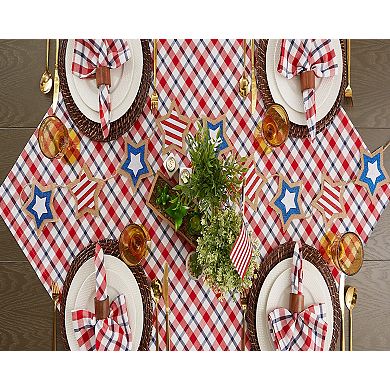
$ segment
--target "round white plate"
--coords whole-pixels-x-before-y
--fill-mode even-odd
[[[267,80],[273,100],[277,103],[282,105],[287,111],[290,121],[299,125],[306,125],[305,113],[303,107],[303,99],[300,87],[300,81],[298,76],[288,80],[277,71],[277,67],[280,56],[281,40],[275,40],[269,39],[266,54],[266,66]],[[338,74],[332,77],[316,79],[316,95],[317,121],[323,119],[331,109],[339,93],[342,80],[343,70],[343,60],[340,40],[332,40],[336,55],[336,60],[339,67]]]
[[[266,277],[259,295],[256,313],[256,328],[259,345],[261,350],[275,350],[272,341],[269,330],[268,319],[268,313],[278,307],[284,307],[288,308],[289,302],[289,296],[291,289],[291,270],[292,258],[281,261],[275,266]],[[324,350],[329,350],[333,333],[333,307],[331,297],[325,281],[318,269],[311,263],[304,259],[304,274],[303,293],[305,297],[305,307],[315,303],[325,303],[326,309],[328,328],[327,334],[325,340]]]
[[[141,40],[127,40],[130,50],[130,58],[122,67],[110,70],[111,80],[112,85],[110,89],[111,103],[111,121],[115,121],[125,114],[133,102],[138,92],[141,83],[143,66],[143,56]],[[75,103],[80,110],[86,117],[95,122],[100,123],[99,110],[98,91],[95,79],[82,79],[72,74],[72,65],[74,44],[74,40],[68,40],[65,59],[66,76],[70,92]]]
[[[138,284],[131,270],[119,259],[113,256],[105,255],[105,263],[107,278],[107,285],[110,301],[120,294],[124,294],[126,298],[126,302],[129,318],[132,335],[132,350],[137,350],[141,340],[143,328],[143,308],[142,299]],[[86,261],[79,269],[74,277],[68,292],[65,310],[65,326],[68,343],[71,350],[79,350],[73,329],[71,311],[77,309],[86,309],[94,312],[95,282],[95,272],[94,259],[92,258]]]

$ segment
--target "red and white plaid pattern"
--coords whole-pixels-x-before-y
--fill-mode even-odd
[[[308,307],[300,313],[292,313],[285,308],[280,308],[276,309],[269,314],[269,323],[271,335],[275,349],[283,351],[320,351],[324,349],[325,338],[327,330],[327,324],[325,320],[325,304],[316,304]]]
[[[276,350],[285,351],[316,351],[323,350],[328,326],[326,320],[325,304],[320,303],[311,305],[299,313],[290,312],[287,308],[277,308],[271,311],[268,317],[271,336]],[[291,293],[296,294],[302,294],[303,264],[300,252],[300,243],[297,242],[294,247],[291,277]]]
[[[76,338],[79,346],[81,350],[115,351],[131,349],[131,334],[127,312],[125,296],[121,294],[113,300],[111,304],[108,318],[97,320],[95,314],[87,310],[72,310],[72,320]],[[102,301],[108,298],[107,289],[107,282],[103,250],[98,242],[95,247],[95,254],[94,259],[96,282],[96,300]]]
[[[98,182],[90,180],[86,173],[83,172],[78,183],[72,188],[73,193],[78,203],[78,213],[81,215],[86,208],[93,209],[95,202],[95,192],[98,186]]]
[[[120,39],[76,39],[75,42],[72,66],[72,73],[81,78],[88,78],[95,77],[96,72],[96,68],[104,66],[111,69],[121,67],[130,57],[130,52],[127,41]],[[110,91],[109,86],[104,84],[99,86],[98,94],[99,102],[99,115],[104,139],[109,135],[110,127],[110,116],[111,108]]]
[[[72,310],[72,321],[75,334],[80,350],[86,350],[111,351],[130,350],[132,338],[127,311],[125,296],[121,294],[112,301],[108,318],[100,320],[96,319],[95,314],[87,310]]]
[[[242,224],[240,233],[234,244],[230,254],[231,259],[233,264],[241,278],[244,278],[252,257],[253,248],[251,240],[244,222]]]
[[[255,163],[253,162],[252,161],[245,175],[245,195],[249,200],[251,203],[255,203],[257,192],[259,188],[263,182],[264,178],[258,174]]]
[[[99,243],[97,243],[95,249],[95,255],[94,259],[96,278],[96,300],[102,301],[106,299],[108,295],[107,294],[107,283],[106,272],[104,264],[104,254],[102,249]]]
[[[343,208],[340,201],[342,194],[342,188],[339,186],[333,186],[327,181],[323,181],[323,191],[321,195],[317,200],[317,204],[321,207],[324,212],[324,217],[325,215],[326,220],[330,220],[334,214],[343,213]]]
[[[316,77],[331,77],[337,74],[338,70],[338,65],[335,61],[336,56],[331,39],[283,39],[281,48],[280,59],[278,65],[278,72],[288,79],[298,75],[303,72],[311,70],[314,71]],[[307,124],[311,138],[314,138],[316,131],[316,114],[315,93],[314,89],[308,89],[303,91],[303,101]]]
[[[293,260],[291,276],[291,293],[296,294],[301,294],[302,292],[303,270],[302,257],[301,259],[300,253],[301,249],[301,245],[300,241],[295,243],[293,254]]]
[[[69,201],[69,190],[59,188],[53,201],[59,217],[59,222],[45,226],[39,238],[35,233],[33,223],[21,210],[19,198],[24,186],[34,178],[43,184],[49,183],[66,184],[76,179],[83,165],[88,164],[94,177],[107,177],[114,173],[124,154],[124,137],[108,143],[97,143],[80,134],[80,161],[70,166],[62,160],[49,160],[42,156],[34,132],[0,189],[0,214],[49,294],[51,280],[58,280],[61,288],[72,260],[85,246],[104,238],[118,238],[124,227],[131,222],[143,224],[150,233],[152,249],[145,258],[144,269],[150,279],[163,277],[163,261],[168,260],[172,283],[171,300],[176,303],[171,307],[171,350],[240,350],[242,315],[238,298],[220,302],[202,281],[196,282],[186,277],[185,260],[192,248],[146,206],[153,178],[144,178],[134,195],[129,190],[129,178],[119,175],[107,182],[99,195],[99,217],[89,214],[77,219],[74,213],[74,202]],[[304,242],[316,248],[321,249],[321,239],[327,232],[319,211],[312,210],[311,203],[320,190],[322,171],[336,181],[348,181],[358,173],[360,148],[365,145],[342,108],[330,125],[313,140],[289,138],[283,146],[267,155],[257,153],[253,134],[257,123],[265,113],[259,93],[256,112],[252,117],[249,99],[241,99],[237,87],[241,73],[236,71],[242,66],[242,40],[159,40],[157,83],[160,87],[159,94],[160,114],[167,113],[173,99],[180,103],[181,112],[190,118],[226,116],[226,133],[240,157],[253,156],[259,171],[266,177],[279,172],[292,181],[303,180],[302,202],[305,213],[313,212],[313,216],[307,219],[292,222],[286,232],[282,232],[276,213],[269,205],[278,188],[277,178],[268,180],[259,192],[259,204],[257,210],[246,207],[245,218],[260,243],[260,256],[264,257],[277,246],[291,240]],[[329,228],[334,232],[355,231],[366,243],[389,200],[390,188],[388,184],[383,185],[374,199],[370,198],[364,188],[350,183],[345,188],[346,217],[334,220]],[[154,173],[163,167],[162,140],[148,102],[145,106],[144,111],[128,133],[135,143],[149,136],[149,162]],[[70,118],[60,92],[56,114],[68,128],[77,128]],[[165,329],[160,327],[160,348],[164,349]],[[189,159],[180,155],[182,165],[189,166]],[[164,324],[164,311],[159,311],[159,321]],[[331,268],[337,282],[339,274],[336,268]],[[154,336],[150,344],[151,349],[155,348]],[[54,114],[50,108],[47,115]],[[251,64],[247,64],[247,75]],[[250,57],[250,46],[247,53]]]

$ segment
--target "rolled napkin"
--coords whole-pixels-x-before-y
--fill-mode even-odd
[[[301,87],[301,91],[303,95],[303,102],[309,134],[312,139],[316,136],[316,114],[315,91],[315,77],[332,77],[338,73],[338,65],[335,61],[336,56],[331,39],[306,39],[302,40],[296,39],[284,39],[282,42],[280,57],[277,70],[280,74],[289,79],[300,74]]]
[[[324,349],[325,339],[328,327],[326,320],[326,309],[325,304],[321,303],[311,305],[304,310],[304,297],[302,293],[303,265],[300,253],[300,243],[296,243],[294,248],[292,269],[291,274],[291,284],[290,305],[289,310],[285,308],[277,308],[270,312],[268,316],[268,320],[271,337],[276,350],[287,351],[319,351]]]
[[[86,310],[80,309],[72,311],[72,318],[73,326],[77,342],[81,350],[115,351],[131,349],[131,333],[128,316],[125,296],[122,294],[117,297],[109,304],[109,298],[107,292],[107,283],[106,272],[104,264],[104,256],[103,249],[96,243],[94,262],[95,262],[96,280],[95,313]]]
[[[110,117],[111,109],[110,88],[111,84],[110,75],[110,70],[122,66],[130,57],[130,50],[127,41],[120,39],[75,39],[72,67],[73,74],[81,78],[96,78],[97,87],[99,91],[99,114],[104,138],[108,137],[110,130]]]

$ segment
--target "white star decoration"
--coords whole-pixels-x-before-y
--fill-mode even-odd
[[[134,173],[134,174],[136,177],[138,173],[143,167],[143,166],[140,159],[141,155],[140,153],[136,154],[130,153],[130,160],[129,169],[131,169]]]
[[[221,136],[217,133],[219,133],[219,129],[214,129],[216,130],[210,129],[209,130],[210,138],[214,141],[216,146],[219,146],[222,142]],[[218,138],[217,136],[218,134]]]
[[[37,195],[35,197],[35,203],[33,207],[32,208],[37,214],[39,219],[40,219],[42,215],[47,213],[48,211],[45,204],[46,200],[46,198],[42,198]]]
[[[374,163],[368,162],[368,172],[365,176],[371,180],[374,185],[376,181],[380,176],[382,174],[378,168],[378,162],[377,159]]]
[[[286,209],[286,213],[287,213],[292,209],[296,208],[296,204],[295,199],[296,195],[294,192],[290,192],[289,189],[287,189],[284,197],[281,201],[284,205]]]

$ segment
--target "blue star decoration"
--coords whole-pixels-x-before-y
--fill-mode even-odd
[[[47,223],[52,222],[56,222],[58,218],[53,205],[54,193],[55,189],[56,189],[55,185],[43,186],[33,180],[30,196],[22,208],[25,213],[33,219],[35,229],[38,235],[40,234]]]
[[[303,219],[307,217],[302,213],[301,191],[302,183],[299,181],[295,183],[291,183],[288,179],[281,175],[280,174],[278,190],[276,194],[271,202],[271,206],[276,212],[280,218],[282,223],[282,230],[285,231],[287,230],[290,224],[293,219]]]
[[[203,118],[203,127],[208,129],[210,138],[217,141],[217,150],[220,155],[226,154],[233,149],[232,145],[229,138],[226,134],[226,119],[225,114],[214,119],[207,117]]]
[[[373,153],[371,153],[367,150],[362,149],[360,150],[361,156],[360,168],[355,183],[364,187],[367,189],[368,193],[372,199],[376,197],[377,192],[382,185],[390,182],[389,176],[384,167],[383,158],[383,154],[384,150],[382,146]]]
[[[142,179],[154,175],[148,162],[148,139],[143,140],[136,144],[132,142],[129,138],[125,138],[125,154],[119,166],[118,173],[128,177],[130,180],[133,193],[136,191]]]

